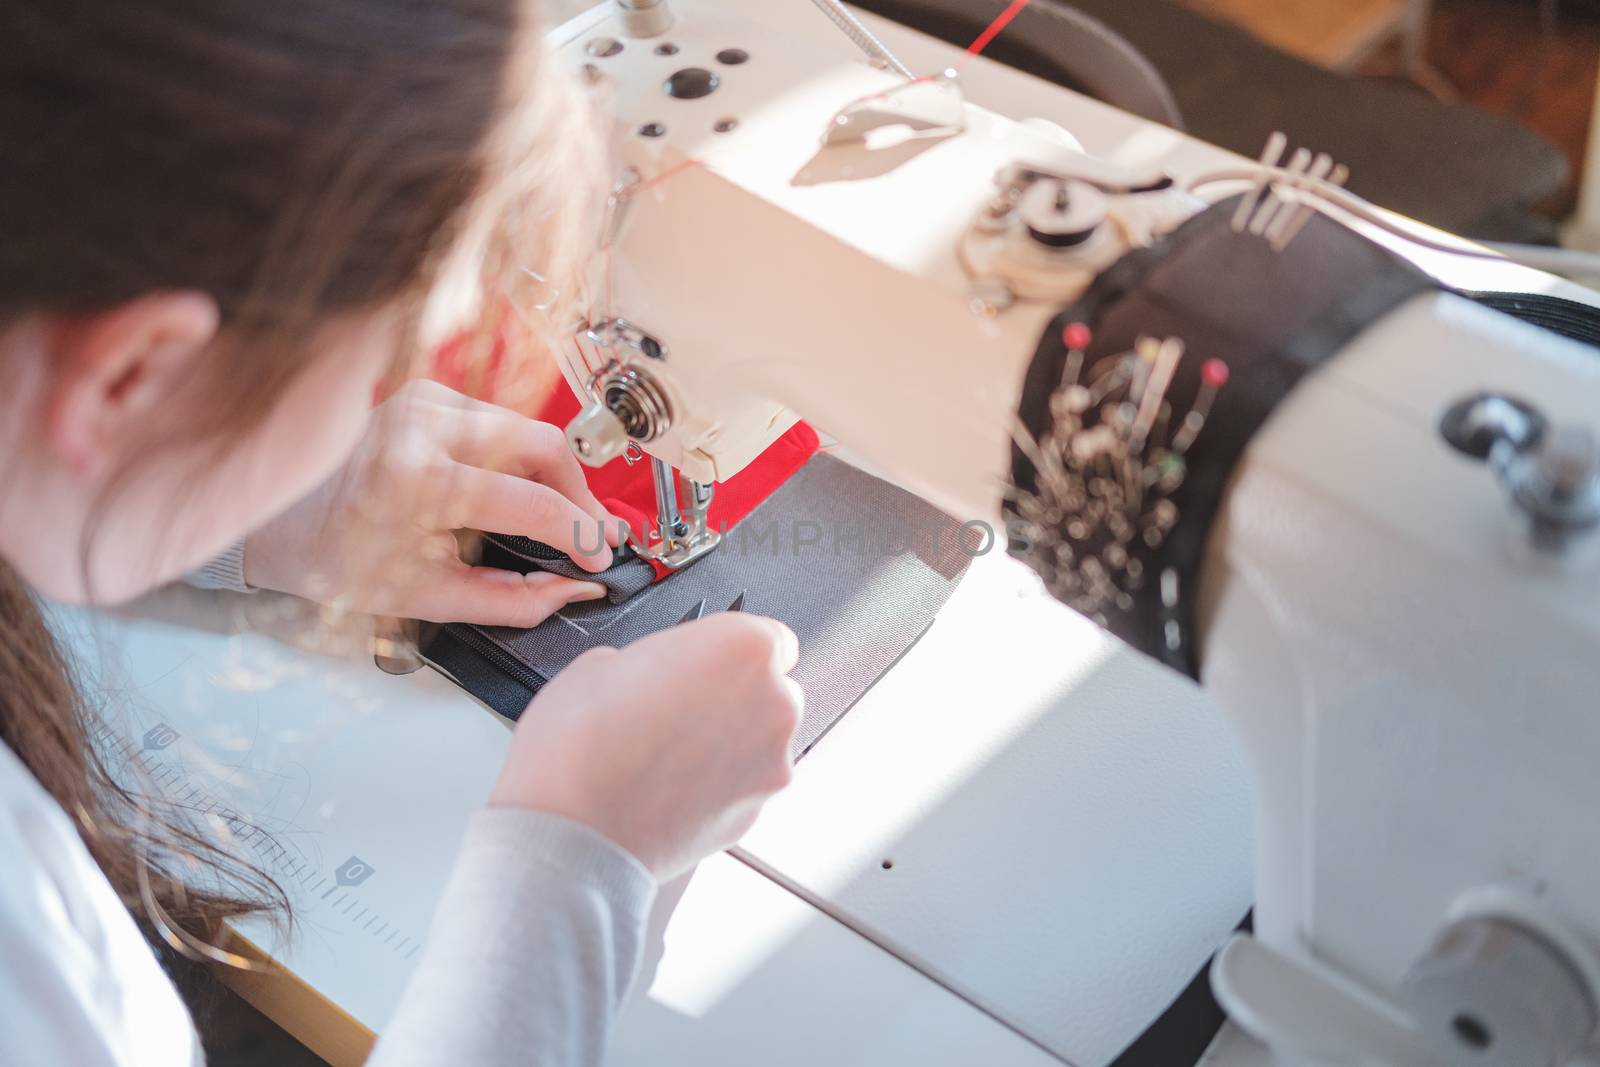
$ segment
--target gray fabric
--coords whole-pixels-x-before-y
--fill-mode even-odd
[[[796,755],[808,749],[925,630],[967,566],[971,550],[989,548],[981,534],[967,530],[919,498],[827,455],[817,455],[740,523],[728,530],[720,547],[685,570],[651,586],[621,604],[598,601],[570,606],[534,629],[474,628],[546,679],[595,645],[619,646],[678,622],[703,598],[708,613],[724,610],[743,591],[746,610],[774,617],[788,624],[799,638],[800,658],[793,675],[805,692],[807,708],[796,741]]]
[[[246,593],[256,591],[245,582],[243,570],[245,542],[241,540],[228,548],[225,552],[203,566],[185,576],[183,580],[186,584],[203,589],[219,589]]]
[[[637,860],[588,827],[545,812],[491,808],[474,815],[450,881],[437,906],[425,954],[368,1062],[368,1067],[443,1067],[458,1064],[515,1064],[533,1067],[580,1067],[603,1064],[610,1025],[639,969],[645,928],[656,887],[652,876]]]

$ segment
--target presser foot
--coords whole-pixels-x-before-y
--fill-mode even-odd
[[[694,481],[685,475],[678,475],[669,464],[652,455],[651,459],[660,541],[647,544],[630,537],[630,543],[636,553],[671,570],[680,569],[709,553],[721,542],[722,534],[710,526],[708,514],[715,486]]]
[[[722,536],[717,530],[706,529],[700,536],[657,542],[647,546],[639,543],[637,539],[630,538],[630,544],[638,555],[673,570],[682,568],[711,552],[721,542]]]

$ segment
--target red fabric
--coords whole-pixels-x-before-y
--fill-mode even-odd
[[[815,429],[799,421],[742,471],[716,486],[708,517],[711,527],[724,530],[741,520],[802,466],[817,451],[819,443]],[[630,467],[621,458],[601,468],[583,467],[590,488],[610,512],[628,523],[637,539],[652,534],[656,516],[653,483],[649,463],[643,460]],[[470,389],[468,368],[464,366],[465,336],[446,343],[436,352],[429,377],[460,391],[476,392],[482,399],[492,401],[495,383],[502,368],[503,351],[497,344],[479,378],[483,385],[477,390]],[[580,410],[577,398],[559,377],[549,397],[534,418],[563,427]],[[673,572],[653,562],[657,581]]]
[[[709,524],[716,529],[728,529],[749,513],[801,467],[818,450],[819,440],[814,428],[799,421],[742,471],[717,485],[709,510]],[[610,512],[628,523],[637,538],[643,536],[655,527],[656,509],[650,464],[643,460],[630,467],[620,458],[601,468],[583,468],[590,488]],[[579,403],[570,389],[559,388],[536,416],[540,420],[564,426],[579,410]],[[673,572],[658,563],[653,563],[657,581]]]

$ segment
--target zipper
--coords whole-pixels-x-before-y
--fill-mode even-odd
[[[496,668],[535,695],[548,680],[493,641],[468,625],[451,624],[443,628],[451,637],[491,663]]]
[[[515,535],[485,534],[484,539],[485,543],[530,561],[547,562],[573,562],[568,554],[547,544],[525,536]],[[624,541],[613,553],[613,566],[635,559],[637,555],[630,542]]]
[[[565,560],[569,558],[566,554],[544,543],[525,536],[515,535],[497,535],[486,535],[485,540],[495,544],[503,549],[532,560],[547,561]]]

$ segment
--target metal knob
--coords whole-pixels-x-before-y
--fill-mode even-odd
[[[1548,430],[1548,420],[1531,404],[1514,396],[1491,392],[1471,395],[1451,405],[1441,420],[1440,433],[1450,445],[1465,455],[1478,460],[1487,460],[1497,446],[1519,452],[1535,447]]]
[[[1593,433],[1584,427],[1568,425],[1556,428],[1533,449],[1518,452],[1506,459],[1500,472],[1518,509],[1527,518],[1529,538],[1537,549],[1554,554],[1567,550],[1575,540],[1600,528],[1600,447]]]
[[[1020,195],[1017,206],[1020,218],[1033,241],[1048,248],[1059,249],[1072,247],[1088,241],[1106,220],[1110,208],[1105,194],[1086,182],[1074,180],[1057,181],[1044,180],[1036,182]]]
[[[1581,425],[1565,424],[1552,429],[1546,417],[1529,402],[1500,393],[1479,393],[1461,399],[1448,408],[1440,421],[1439,432],[1454,449],[1474,459],[1487,460],[1509,495],[1533,548],[1549,555],[1566,555],[1576,542],[1600,529],[1600,446],[1591,430]]]
[[[648,372],[635,366],[614,365],[593,387],[599,393],[567,424],[566,435],[570,446],[580,461],[590,466],[602,466],[624,453],[630,442],[647,443],[663,435],[672,426],[672,409],[662,388]]]
[[[644,38],[660,36],[673,26],[674,18],[666,0],[616,0],[619,17],[626,35],[635,38]]]
[[[1472,917],[1446,926],[1423,957],[1407,972],[1398,990],[1428,1042],[1444,1062],[1479,1067],[1560,1067],[1588,1043],[1598,1025],[1596,1003],[1582,976],[1559,949],[1526,928],[1504,920]]]
[[[621,419],[601,402],[593,401],[586,405],[568,424],[565,431],[568,443],[574,454],[585,465],[599,467],[622,455],[628,447],[629,438]]]

